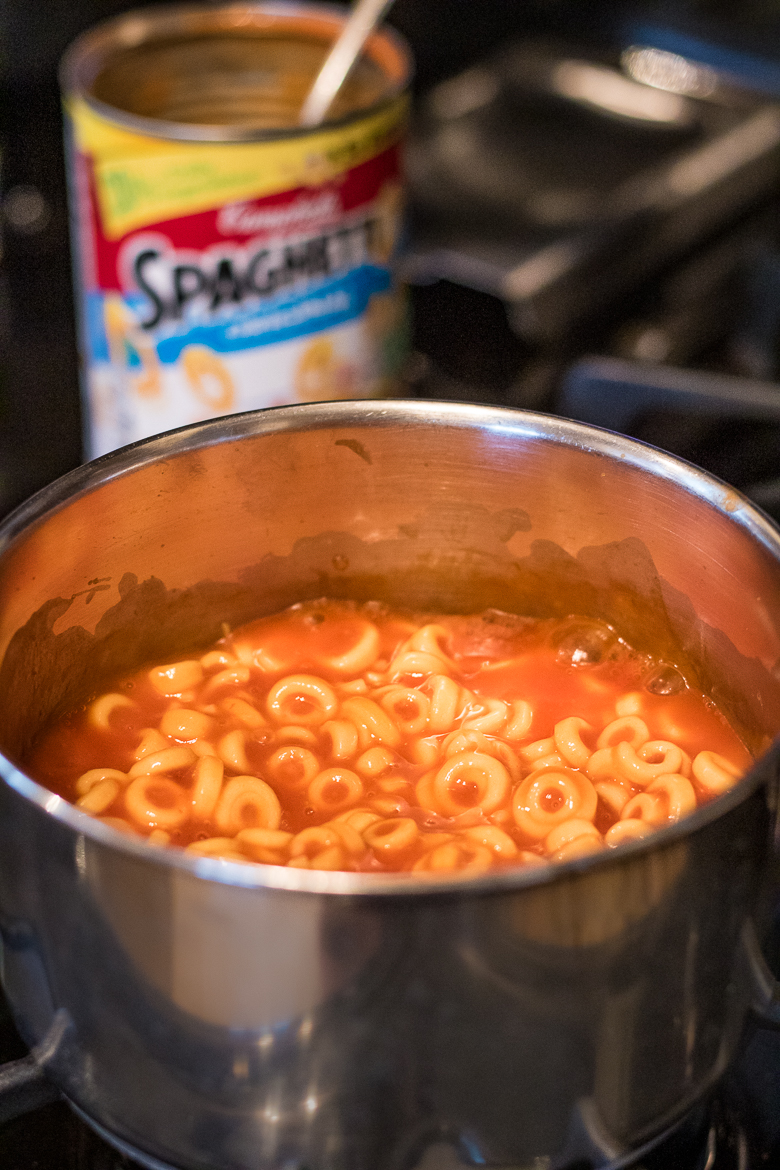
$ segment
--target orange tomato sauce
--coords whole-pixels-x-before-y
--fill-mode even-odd
[[[492,611],[470,616],[399,613],[380,604],[312,601],[230,632],[209,651],[145,668],[123,679],[45,732],[26,763],[38,781],[120,831],[223,860],[331,870],[398,871],[437,875],[570,860],[635,840],[686,815],[736,784],[752,759],[712,701],[688,685],[675,666],[633,651],[609,626],[589,619],[537,620]]]

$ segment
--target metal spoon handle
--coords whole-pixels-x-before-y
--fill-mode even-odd
[[[383,18],[394,0],[357,0],[341,33],[328,54],[301,109],[299,124],[306,127],[316,126],[322,122],[340,88],[350,71],[367,39]]]

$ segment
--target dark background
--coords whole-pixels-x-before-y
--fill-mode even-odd
[[[0,0],[0,439],[0,515],[82,459],[81,428],[57,66],[63,50],[78,32],[101,19],[140,5],[114,0]],[[780,93],[780,0],[753,0],[635,4],[609,0],[396,0],[390,20],[409,40],[418,63],[414,89],[419,103],[432,86],[510,41],[546,33],[597,45],[610,42],[643,21],[671,36],[696,37],[716,54],[724,43],[756,83]],[[408,370],[408,393],[431,397],[467,398],[555,410],[554,385],[559,368],[579,352],[625,353],[634,313],[643,316],[648,294],[642,290],[606,317],[583,328],[566,352],[539,354],[512,329],[499,299],[442,281],[412,290],[415,357]],[[714,353],[712,339],[677,355],[677,361],[739,373],[752,372]],[[670,447],[678,426],[662,427],[648,436]],[[774,360],[765,360],[762,376],[775,377]],[[706,463],[706,451],[692,447],[693,456]],[[650,300],[664,297],[656,288]]]

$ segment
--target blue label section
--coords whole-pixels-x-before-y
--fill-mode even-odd
[[[324,331],[360,317],[366,310],[369,299],[373,294],[387,291],[392,286],[389,270],[372,265],[364,265],[342,276],[308,287],[297,295],[252,307],[249,311],[235,311],[216,320],[183,322],[175,334],[159,338],[156,347],[160,362],[175,363],[185,347],[192,344],[204,345],[218,353],[230,353],[278,343]],[[110,361],[110,356],[104,322],[104,294],[92,293],[86,297],[86,323],[90,355],[93,361]],[[143,299],[136,294],[124,297],[126,304],[142,316],[146,309]],[[131,337],[125,339],[126,360],[131,367],[135,356]]]
[[[108,362],[110,358],[108,343],[104,322],[104,294],[93,292],[87,294],[85,301],[85,316],[84,325],[87,336],[88,351],[93,362]]]

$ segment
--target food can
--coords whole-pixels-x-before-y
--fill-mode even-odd
[[[149,9],[125,14],[87,31],[66,51],[61,72],[66,120],[83,379],[86,453],[90,458],[155,433],[221,414],[302,401],[379,396],[392,392],[406,345],[406,306],[393,274],[402,220],[401,146],[408,118],[411,59],[403,40],[387,27],[374,33],[323,125],[313,129],[298,126],[300,106],[345,18],[345,10],[307,3],[235,3]]]

